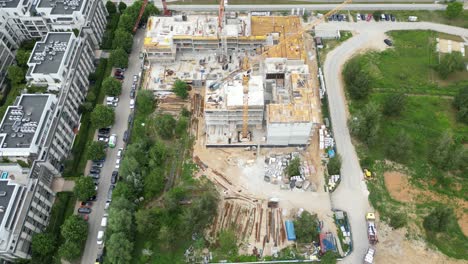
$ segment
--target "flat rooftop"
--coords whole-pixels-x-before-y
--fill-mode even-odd
[[[81,10],[81,8],[85,0],[40,0],[36,7],[43,8],[52,8],[51,13],[52,14],[56,14],[60,15],[61,14],[65,15],[72,14],[73,12]]]
[[[34,64],[32,73],[40,73],[44,74],[57,73],[64,58],[65,52],[71,40],[73,33],[69,32],[57,33],[59,32],[52,32],[47,34],[45,40],[36,42],[35,46],[29,60],[29,64]]]
[[[300,18],[299,16],[251,16],[251,35],[256,36],[261,36],[270,34],[275,33],[279,33],[280,37],[283,34],[287,36],[298,33],[302,30]]]
[[[45,107],[51,95],[29,94],[21,96],[18,103],[13,106],[9,106],[0,126],[0,149],[19,148],[29,148],[31,145],[36,133],[40,127],[40,122],[45,111]]]
[[[243,99],[244,97],[242,81],[242,73],[240,73],[232,79],[221,84],[215,83],[217,81],[207,82],[207,86],[205,100],[205,109],[214,110],[214,109],[225,110],[238,109],[243,107]],[[251,76],[249,82],[248,103],[249,107],[263,107],[264,103],[264,97],[263,78],[260,76]]]
[[[5,195],[1,196],[0,197],[0,206],[4,208],[3,209],[5,212],[1,213],[0,214],[0,223],[2,223],[4,216],[5,218],[5,213],[7,208],[10,203],[11,197],[12,199],[12,194],[15,188],[15,185],[10,185],[8,180],[0,180],[0,192]]]
[[[16,8],[20,2],[22,0],[0,0],[0,8]]]

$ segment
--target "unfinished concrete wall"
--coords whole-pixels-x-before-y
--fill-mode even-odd
[[[284,146],[291,145],[304,145],[308,144],[313,126],[312,122],[306,123],[305,121],[300,123],[267,123],[267,145],[280,145]]]

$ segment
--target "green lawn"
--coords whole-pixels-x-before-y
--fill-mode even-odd
[[[414,205],[400,203],[392,199],[386,189],[382,175],[385,170],[394,170],[389,166],[380,161],[387,160],[386,149],[388,142],[399,141],[398,134],[402,129],[410,138],[412,143],[411,156],[405,160],[400,162],[408,169],[407,174],[411,175],[411,183],[415,186],[427,188],[439,194],[457,198],[468,199],[467,182],[461,171],[446,172],[432,165],[428,158],[431,154],[431,144],[448,130],[459,144],[466,144],[468,140],[468,125],[456,121],[455,116],[456,112],[452,105],[453,97],[462,86],[468,85],[468,72],[465,71],[449,76],[448,80],[441,80],[433,68],[438,59],[438,55],[435,51],[435,38],[441,35],[430,31],[399,31],[389,33],[394,42],[394,47],[381,52],[370,52],[358,57],[365,65],[365,69],[371,77],[370,83],[373,90],[368,99],[359,101],[349,100],[349,111],[353,114],[370,102],[382,106],[387,95],[397,92],[403,92],[407,94],[405,107],[401,115],[397,117],[382,117],[377,143],[369,147],[358,143],[357,149],[362,163],[375,164],[372,168],[380,176],[367,184],[370,192],[369,199],[374,208],[378,210],[383,220],[388,220],[394,211],[401,211],[406,214],[414,213]],[[463,253],[468,244],[468,238],[464,236],[457,223],[453,221],[445,234],[426,233],[426,239],[444,253],[451,257],[468,259],[468,255]],[[421,227],[422,219],[435,205],[427,202],[416,213],[412,220]]]

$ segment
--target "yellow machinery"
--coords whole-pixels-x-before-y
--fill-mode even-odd
[[[244,95],[243,100],[243,120],[242,133],[241,135],[243,140],[248,140],[248,96],[249,90],[248,85],[250,77],[250,66],[249,59],[246,53],[242,66],[244,73],[242,83],[243,81],[243,91]],[[280,47],[282,51],[282,55],[286,57],[285,50],[290,40],[301,36],[303,33],[313,29],[319,24],[321,23],[330,16],[340,10],[346,5],[352,2],[352,0],[346,0],[333,9],[328,12],[324,15],[297,33],[290,36],[286,39],[284,29],[280,42],[276,45],[285,45],[285,47]],[[259,57],[261,57],[268,54],[268,50],[261,53]],[[220,15],[222,15],[222,11],[220,3]]]
[[[371,179],[373,175],[371,171],[367,169],[364,169],[364,178],[367,179]]]

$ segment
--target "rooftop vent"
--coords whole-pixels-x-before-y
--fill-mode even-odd
[[[7,193],[6,191],[0,191],[0,197],[4,197],[8,194]]]
[[[5,211],[5,207],[4,206],[0,206],[0,213],[4,213]]]

